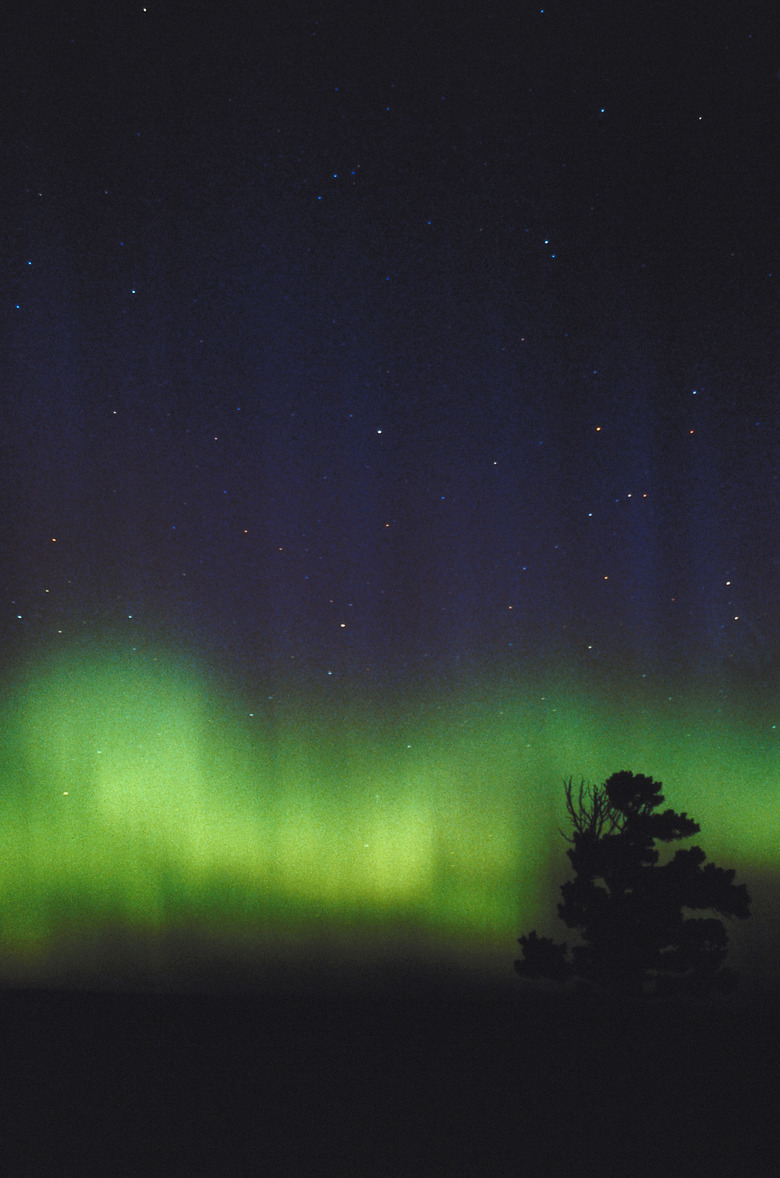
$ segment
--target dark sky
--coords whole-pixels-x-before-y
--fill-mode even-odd
[[[541,662],[614,676],[630,685],[641,676],[746,679],[776,686],[780,605],[776,265],[778,55],[770,3],[523,3],[149,3],[17,4],[1,36],[3,243],[2,349],[2,641],[12,656],[109,629],[129,642],[159,630],[205,648],[238,674],[320,685],[335,677],[360,689],[527,669]]]

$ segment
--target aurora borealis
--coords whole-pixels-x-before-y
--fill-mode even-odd
[[[637,723],[637,698],[622,705],[587,688],[482,682],[481,691],[428,693],[420,700],[379,701],[343,694],[337,708],[299,699],[290,709],[267,699],[263,715],[249,713],[214,672],[159,645],[127,653],[113,642],[97,650],[81,649],[36,667],[8,691],[4,720],[2,875],[6,975],[17,981],[54,979],[108,984],[179,985],[209,980],[209,956],[223,953],[244,982],[250,966],[298,954],[364,958],[376,963],[410,955],[498,973],[519,914],[549,922],[553,887],[564,875],[561,796],[553,789],[570,763],[597,780],[611,763],[658,763],[670,781],[684,780],[690,812],[707,814],[706,850],[718,860],[724,855],[746,875],[774,866],[764,835],[774,819],[775,746],[758,724],[713,717],[708,702],[680,717],[675,699],[645,701]],[[713,791],[712,782],[738,782],[741,822],[731,798]],[[189,944],[191,979],[181,965],[181,937]]]
[[[712,20],[694,5],[492,6],[393,5],[292,4],[277,13],[234,0],[224,5],[33,6],[11,23],[1,87],[14,124],[8,133],[2,319],[2,694],[0,713],[0,980],[184,986],[214,959],[227,982],[273,961],[447,960],[511,979],[516,936],[534,925],[546,931],[566,866],[562,782],[630,769],[662,780],[669,803],[701,823],[701,847],[755,893],[754,920],[735,932],[735,965],[767,986],[778,964],[780,520],[772,150],[777,88],[762,5],[721,4]]]

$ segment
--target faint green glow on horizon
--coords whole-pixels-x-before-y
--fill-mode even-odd
[[[541,917],[561,876],[561,780],[570,775],[598,782],[620,767],[647,772],[665,782],[669,804],[689,811],[702,826],[701,844],[717,862],[778,864],[767,855],[766,832],[777,825],[777,745],[770,725],[757,734],[747,720],[727,723],[702,705],[684,709],[586,697],[539,686],[492,688],[487,680],[459,692],[423,692],[414,700],[379,701],[346,696],[330,705],[282,694],[251,704],[192,659],[153,647],[133,652],[108,646],[41,661],[8,687],[1,724],[0,935],[6,974],[52,975],[51,946],[87,944],[104,929],[122,930],[134,945],[172,930],[269,951],[310,938],[372,942],[383,929],[390,943],[415,929],[420,945],[504,946],[510,962],[517,935]]]

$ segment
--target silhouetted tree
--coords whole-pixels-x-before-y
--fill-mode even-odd
[[[683,812],[656,812],[664,801],[661,784],[646,776],[623,770],[610,776],[602,787],[586,787],[583,782],[575,796],[571,779],[565,784],[567,811],[574,827],[567,853],[576,876],[562,885],[558,914],[568,928],[579,930],[583,943],[572,947],[533,932],[518,939],[524,955],[515,964],[516,972],[524,978],[577,979],[590,990],[631,997],[676,993],[703,994],[714,988],[731,989],[737,976],[723,966],[728,939],[723,923],[714,917],[685,916],[684,911],[711,911],[727,917],[748,918],[750,899],[745,885],[733,884],[735,872],[705,863],[706,855],[698,846],[678,850],[667,863],[659,865],[655,841],[667,843],[696,835],[701,828]]]

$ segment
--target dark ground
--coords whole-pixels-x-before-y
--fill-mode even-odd
[[[19,991],[0,994],[3,1120],[1,1173],[13,1176],[112,1176],[354,1175],[370,1177],[414,1175],[647,1176],[772,1177],[780,1173],[780,1061],[777,1012],[666,1010],[616,1016],[579,1013],[561,1002],[521,1001],[516,996],[459,992],[418,984],[403,991],[281,995],[122,995]]]

